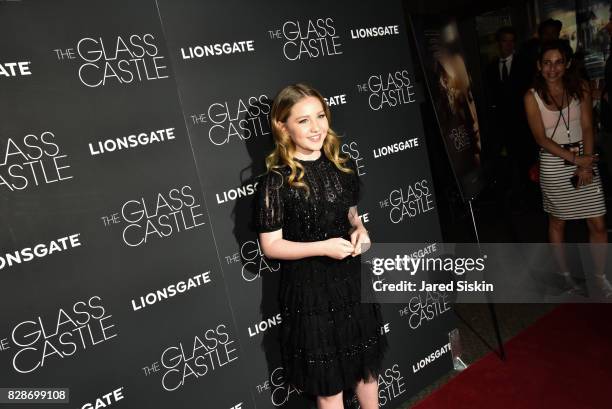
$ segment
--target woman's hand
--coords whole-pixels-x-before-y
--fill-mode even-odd
[[[592,168],[584,168],[578,167],[575,174],[578,175],[578,186],[584,186],[589,184],[592,183],[593,176],[593,172]]]
[[[363,227],[359,227],[353,231],[350,236],[352,245],[354,246],[354,250],[351,255],[354,257],[368,250],[371,242],[367,230]]]
[[[344,239],[337,237],[338,238],[333,238],[323,241],[324,249],[324,255],[328,257],[340,260],[344,258],[353,253],[354,247],[352,243]]]
[[[596,160],[596,156],[590,155],[583,155],[581,156],[576,156],[575,159],[575,163],[578,167],[583,168],[591,168],[593,164]]]

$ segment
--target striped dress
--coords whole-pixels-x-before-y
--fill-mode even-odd
[[[544,211],[562,220],[582,219],[604,215],[606,211],[604,195],[598,170],[595,168],[592,184],[574,188],[570,181],[576,170],[576,165],[565,165],[563,159],[541,149],[540,154],[540,184],[542,192]],[[562,118],[559,122],[555,132],[555,127],[559,119],[559,111],[547,108],[538,94],[532,89],[540,111],[547,137],[560,145],[579,142],[580,146],[580,153],[583,153],[580,101],[573,99],[568,107],[564,108],[563,112],[566,122],[569,115],[569,136],[566,131],[566,126]]]

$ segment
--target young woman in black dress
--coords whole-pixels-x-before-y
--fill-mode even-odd
[[[382,323],[379,304],[361,303],[360,254],[371,240],[357,213],[359,182],[355,162],[340,155],[339,138],[329,126],[330,110],[319,92],[305,84],[294,84],[282,89],[273,102],[270,117],[276,149],[266,157],[267,172],[259,181],[256,220],[262,250],[266,257],[281,261],[279,300],[282,317],[280,332],[281,356],[287,382],[306,393],[316,395],[318,409],[343,409],[343,390],[354,388],[362,409],[378,409],[378,377],[387,343],[380,330]]]

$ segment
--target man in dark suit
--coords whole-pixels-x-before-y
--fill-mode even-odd
[[[502,27],[495,33],[500,55],[486,68],[486,81],[487,99],[491,130],[488,138],[490,153],[490,159],[494,161],[495,177],[500,189],[510,195],[515,199],[520,199],[528,182],[527,172],[533,161],[536,150],[534,141],[530,134],[525,115],[523,101],[525,77],[521,57],[515,52],[516,42],[516,31],[511,27]]]
[[[503,123],[522,114],[522,104],[517,105],[516,101],[522,101],[523,96],[521,90],[517,89],[523,80],[520,76],[522,74],[518,68],[521,64],[520,57],[515,53],[516,37],[515,30],[511,27],[501,27],[496,34],[496,38],[499,50],[499,55],[487,68],[486,74],[488,101],[490,107],[495,114],[496,121],[496,125],[504,125]]]

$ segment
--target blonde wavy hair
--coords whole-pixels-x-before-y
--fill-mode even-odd
[[[290,136],[281,129],[277,124],[286,122],[294,105],[303,98],[310,96],[316,98],[320,101],[330,126],[324,140],[322,152],[341,172],[350,173],[354,171],[344,165],[349,159],[345,156],[340,156],[340,138],[331,128],[331,117],[329,107],[320,93],[315,89],[305,84],[299,83],[286,86],[276,96],[272,104],[270,116],[271,128],[275,145],[274,149],[265,159],[267,170],[279,173],[278,169],[284,166],[289,166],[290,172],[287,181],[290,186],[305,189],[308,195],[309,187],[303,180],[305,172],[304,166],[293,158],[296,151],[296,147]]]

